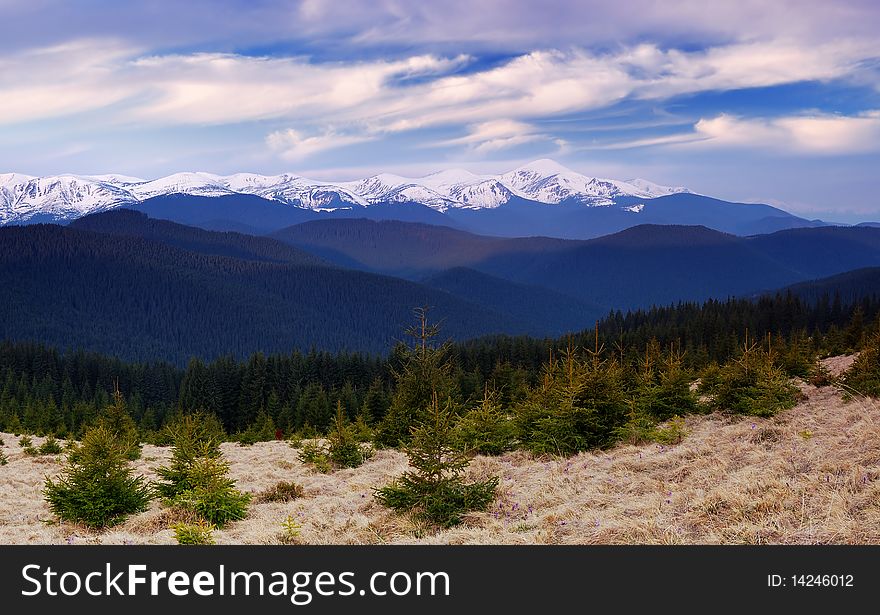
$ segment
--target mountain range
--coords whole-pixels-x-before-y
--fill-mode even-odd
[[[542,237],[504,238],[475,235],[459,229],[393,220],[327,219],[302,223],[265,236],[205,230],[123,209],[85,216],[66,226],[41,224],[0,228],[0,281],[5,297],[0,304],[0,339],[37,341],[65,348],[83,348],[141,360],[166,359],[182,365],[189,358],[312,349],[386,352],[401,336],[415,306],[432,305],[432,317],[443,322],[443,336],[459,340],[493,334],[548,336],[586,329],[607,312],[733,296],[753,297],[787,288],[806,297],[841,291],[852,297],[879,292],[880,229],[871,227],[827,227],[792,229],[743,238],[700,226],[641,225],[592,240],[568,240]]]
[[[299,224],[274,233],[273,237],[341,266],[417,280],[429,278],[449,268],[466,268],[509,281],[548,289],[605,309],[635,309],[677,302],[745,295],[846,272],[857,268],[880,266],[880,229],[869,227],[825,227],[790,229],[745,238],[700,226],[642,225],[591,240],[569,240],[542,237],[504,238],[475,235],[457,229],[394,221],[348,220],[324,220]]]
[[[586,176],[545,158],[499,175],[478,175],[462,169],[450,169],[415,178],[384,173],[356,181],[332,182],[311,180],[291,173],[269,176],[245,172],[224,176],[200,172],[175,174],[151,180],[120,175],[35,177],[14,173],[0,174],[0,226],[47,222],[65,223],[89,214],[122,207],[140,210],[151,215],[211,229],[264,233],[309,220],[348,218],[388,219],[440,224],[487,235],[504,236],[543,235],[570,238],[595,237],[642,224],[699,224],[722,231],[744,235],[819,224],[768,205],[733,203],[690,192],[687,188],[662,186],[642,179],[623,181]]]

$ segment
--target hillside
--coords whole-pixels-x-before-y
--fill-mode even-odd
[[[538,319],[558,335],[563,333],[580,331],[609,312],[608,307],[582,301],[566,295],[535,286],[515,283],[466,268],[454,268],[422,279],[421,284],[447,292],[486,307],[490,311],[507,314],[524,321]]]
[[[418,279],[450,268],[464,267],[517,283],[541,287],[588,302],[617,309],[640,308],[680,301],[700,300],[761,292],[862,267],[880,265],[880,229],[835,227],[793,229],[745,238],[697,226],[665,225],[639,225],[611,235],[585,241],[565,240],[536,237],[503,239],[472,234],[448,228],[393,222],[378,223],[361,220],[312,222],[291,227],[272,235],[290,244],[346,266]]]
[[[789,291],[805,300],[815,302],[827,297],[833,300],[838,295],[843,303],[855,302],[859,301],[865,297],[880,296],[880,267],[859,269],[829,277],[793,285],[783,290],[787,292]]]
[[[534,459],[521,452],[475,459],[468,472],[473,476],[500,475],[499,498],[488,512],[470,514],[464,526],[432,533],[381,507],[373,500],[371,491],[407,469],[406,456],[394,450],[381,450],[362,467],[323,475],[305,467],[285,442],[266,442],[245,448],[225,443],[221,450],[231,465],[231,476],[244,491],[257,492],[281,480],[293,480],[305,486],[305,496],[286,504],[253,504],[246,519],[214,534],[219,544],[278,544],[282,522],[291,514],[302,527],[299,541],[313,544],[880,544],[880,518],[876,504],[880,495],[880,476],[875,465],[880,436],[874,426],[880,419],[880,408],[874,400],[844,399],[835,389],[802,385],[806,400],[771,419],[733,418],[718,414],[689,417],[685,439],[678,445],[618,446],[606,452],[584,453],[568,459]],[[174,544],[171,520],[155,501],[149,510],[100,535],[71,524],[46,524],[51,516],[40,494],[45,474],[55,474],[61,467],[59,458],[26,458],[13,434],[2,434],[10,461],[0,472],[4,496],[0,501],[0,544],[29,544]],[[135,468],[151,479],[170,456],[169,449],[147,445]],[[849,361],[842,357],[826,362],[837,372]]]
[[[310,254],[279,241],[236,232],[212,232],[159,219],[154,219],[141,212],[122,209],[114,211],[86,216],[71,222],[69,228],[117,236],[138,237],[201,254],[221,256],[250,260],[303,265],[315,265],[322,264],[321,260]]]
[[[4,300],[0,306],[0,339],[33,340],[62,347],[80,347],[133,359],[164,359],[183,364],[190,356],[247,355],[255,351],[284,352],[295,349],[387,351],[411,320],[411,308],[428,303],[448,324],[444,332],[455,340],[501,331],[528,333],[535,326],[437,290],[399,279],[303,262],[296,253],[286,250],[297,262],[265,262],[266,245],[234,236],[198,243],[199,252],[136,236],[112,235],[50,225],[0,228],[0,284],[4,289]],[[250,244],[251,253],[247,258],[216,255]],[[195,234],[183,241],[179,232],[173,240],[194,247]],[[263,252],[260,260],[252,260],[256,247]],[[272,254],[280,256],[286,248],[280,246]]]

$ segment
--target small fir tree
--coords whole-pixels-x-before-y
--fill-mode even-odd
[[[880,318],[879,318],[872,334],[868,336],[861,351],[851,366],[845,373],[843,377],[844,388],[850,391],[873,397],[880,397]]]
[[[513,448],[516,441],[515,425],[499,403],[499,394],[486,384],[483,396],[476,405],[465,413],[457,423],[455,429],[455,439],[459,447],[466,452],[490,455],[498,455]]]
[[[235,482],[228,477],[228,464],[222,460],[217,437],[211,428],[204,425],[204,414],[183,416],[171,429],[173,440],[172,459],[170,465],[158,468],[157,473],[162,480],[155,487],[167,505],[196,513],[205,520],[218,527],[222,527],[231,521],[239,520],[245,517],[250,496],[235,489]]]
[[[140,438],[137,426],[127,409],[124,397],[119,389],[118,382],[115,382],[112,402],[104,407],[97,417],[94,425],[108,429],[119,440],[127,451],[128,459],[137,460],[141,454]]]
[[[365,455],[351,425],[347,422],[341,401],[337,401],[337,408],[333,428],[328,437],[328,455],[333,464],[341,468],[352,468],[360,466],[365,461]]]
[[[704,381],[700,390],[711,397],[711,407],[716,410],[763,417],[771,416],[784,409],[792,408],[798,401],[799,391],[790,381],[786,373],[774,364],[773,355],[746,338],[739,355],[721,367],[715,380],[711,384]]]
[[[468,484],[462,475],[469,464],[469,457],[454,446],[454,424],[457,414],[454,402],[448,398],[442,405],[435,393],[422,421],[414,428],[410,444],[404,449],[414,470],[405,473],[394,482],[376,491],[375,496],[380,503],[399,512],[412,512],[419,518],[442,527],[450,527],[460,523],[464,514],[470,511],[485,510],[495,498],[495,492],[499,482],[498,476]]]
[[[450,357],[450,344],[444,344],[438,347],[434,345],[434,340],[439,334],[439,325],[430,323],[428,306],[414,309],[417,324],[405,331],[413,342],[412,347],[399,346],[399,366],[393,369],[396,388],[391,404],[376,433],[376,442],[385,446],[401,446],[409,441],[413,427],[423,419],[425,410],[431,404],[432,397],[457,399],[458,395],[453,375],[453,367]]]
[[[515,418],[519,438],[524,448],[534,453],[567,456],[582,451],[609,446],[617,440],[620,428],[626,423],[629,413],[624,382],[624,374],[615,358],[605,359],[601,356],[603,351],[597,340],[596,348],[588,353],[588,358],[581,358],[573,347],[569,346],[560,361],[552,357],[543,367],[541,382],[515,410]]]
[[[128,465],[127,443],[118,439],[115,433],[102,426],[91,428],[85,435],[82,442],[69,457],[67,466],[56,481],[47,476],[43,492],[52,512],[61,520],[81,523],[93,527],[101,527],[114,525],[122,521],[128,516],[145,510],[153,496],[150,486],[142,476],[134,476]]]

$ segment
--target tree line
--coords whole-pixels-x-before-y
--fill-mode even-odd
[[[156,434],[177,415],[200,409],[216,416],[228,434],[240,434],[256,428],[264,433],[327,432],[339,405],[350,421],[360,417],[374,425],[387,414],[399,392],[399,374],[410,357],[411,348],[400,342],[384,356],[359,353],[295,352],[288,354],[255,354],[242,361],[228,355],[208,362],[194,357],[184,370],[165,362],[127,362],[98,353],[82,351],[64,352],[38,343],[0,342],[0,430],[78,436],[110,404],[117,386],[141,434]],[[548,364],[571,348],[602,349],[603,359],[637,370],[649,347],[676,354],[683,370],[692,375],[735,358],[750,340],[767,346],[782,369],[802,376],[811,356],[840,354],[858,349],[880,313],[880,301],[875,296],[849,302],[827,294],[815,301],[806,301],[788,292],[753,300],[741,299],[687,303],[628,312],[612,312],[592,329],[558,339],[494,336],[443,345],[450,391],[462,401],[481,399],[490,387],[499,406],[506,408],[523,400],[547,378]]]

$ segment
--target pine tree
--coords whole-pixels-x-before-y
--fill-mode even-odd
[[[450,527],[460,523],[467,512],[486,509],[494,499],[499,480],[496,476],[485,480],[469,483],[464,480],[463,474],[469,464],[469,457],[454,446],[454,423],[458,414],[456,405],[450,397],[442,404],[434,392],[427,411],[413,431],[411,440],[405,451],[414,470],[404,473],[399,479],[375,492],[375,496],[380,503],[399,512],[413,512],[417,517],[443,527]]]
[[[483,397],[472,408],[465,413],[457,423],[455,429],[455,439],[461,449],[467,452],[491,455],[497,455],[513,448],[516,438],[515,426],[513,422],[504,410],[498,400],[499,396],[497,392],[485,385]]]
[[[129,515],[145,510],[153,496],[152,491],[143,476],[134,476],[127,462],[129,455],[124,441],[120,441],[115,434],[104,426],[98,426],[89,430],[84,437],[82,443],[71,452],[67,466],[57,481],[47,477],[43,492],[51,510],[60,520],[80,522],[93,527],[102,527],[116,524],[122,521]]]
[[[399,446],[409,441],[412,429],[423,417],[433,398],[458,399],[458,393],[453,376],[453,366],[449,356],[451,346],[447,343],[438,347],[434,346],[434,339],[439,335],[440,325],[429,323],[429,307],[421,307],[414,310],[417,323],[405,331],[413,342],[413,346],[400,348],[400,365],[394,372],[396,390],[390,406],[377,431],[376,442],[386,446]]]
[[[155,487],[167,505],[194,513],[220,528],[231,521],[244,519],[251,496],[236,490],[234,481],[228,477],[228,465],[221,457],[218,432],[219,423],[209,415],[199,413],[181,417],[170,429],[173,441],[172,459],[170,465],[158,468],[157,473],[161,480]]]
[[[360,466],[365,461],[365,455],[351,426],[346,419],[341,400],[338,400],[333,429],[328,436],[328,452],[330,460],[339,468],[352,468]]]
[[[113,402],[104,407],[98,416],[95,425],[105,428],[117,438],[125,448],[131,460],[139,459],[141,452],[140,438],[136,424],[126,408],[126,403],[116,380],[114,384]]]

